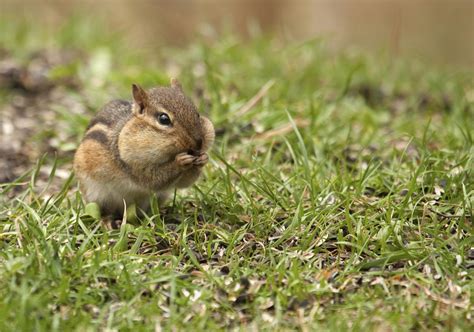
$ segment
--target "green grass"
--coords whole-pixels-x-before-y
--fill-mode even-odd
[[[21,60],[39,45],[80,49],[85,55],[71,65],[54,68],[52,77],[73,76],[80,82],[80,88],[63,88],[64,96],[82,105],[78,112],[52,100],[49,105],[56,115],[57,126],[37,130],[34,140],[55,139],[57,157],[49,153],[16,182],[0,184],[0,330],[156,330],[214,330],[227,328],[265,330],[442,330],[465,331],[473,329],[474,263],[473,211],[474,197],[473,164],[474,113],[472,73],[434,68],[381,55],[376,58],[350,52],[331,54],[320,40],[285,44],[260,35],[245,43],[230,35],[214,41],[199,41],[184,48],[167,48],[152,52],[133,51],[115,37],[100,35],[100,29],[77,20],[57,34],[44,35],[28,27],[4,22],[1,43]],[[148,216],[133,224],[125,223],[117,230],[106,229],[101,222],[87,216],[73,177],[57,179],[58,170],[71,170],[71,148],[78,144],[88,120],[107,99],[128,98],[132,81],[147,86],[167,84],[170,73],[179,77],[202,111],[212,119],[219,134],[202,179],[192,188],[181,192],[160,212],[155,200]],[[275,82],[256,105],[243,113],[242,108],[267,82]],[[2,90],[0,104],[9,104],[15,91]]]

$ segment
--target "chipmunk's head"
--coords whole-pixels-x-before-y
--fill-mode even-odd
[[[175,79],[171,79],[171,87],[156,87],[146,91],[136,84],[132,84],[133,106],[133,117],[122,130],[119,140],[119,148],[122,159],[127,162],[162,163],[172,160],[178,154],[184,152],[195,155],[207,150],[211,146],[214,139],[214,130],[211,122],[206,118],[200,115],[192,102],[184,93],[180,83]]]

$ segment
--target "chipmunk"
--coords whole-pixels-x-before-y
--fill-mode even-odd
[[[156,193],[159,201],[163,202],[174,188],[184,188],[193,184],[200,176],[202,168],[208,161],[207,151],[213,143],[215,134],[213,125],[209,119],[200,115],[191,100],[184,94],[181,84],[175,79],[171,79],[171,87],[156,87],[146,91],[136,84],[132,85],[133,101],[114,100],[106,104],[90,123],[83,139],[75,154],[74,167],[81,191],[86,202],[95,202],[100,206],[102,214],[120,216],[124,210],[124,202],[128,205],[135,203],[137,207],[144,209],[148,207],[150,196]]]

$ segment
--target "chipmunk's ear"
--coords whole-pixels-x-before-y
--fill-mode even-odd
[[[139,114],[143,114],[148,103],[148,96],[145,90],[142,88],[137,84],[132,84],[132,92],[135,104],[133,110]]]
[[[176,89],[182,92],[183,92],[183,90],[180,82],[175,78],[171,78],[170,83],[171,83],[171,87],[174,89]]]

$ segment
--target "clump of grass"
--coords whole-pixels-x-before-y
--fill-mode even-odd
[[[78,99],[87,106],[75,113],[60,105],[54,107],[59,125],[48,134],[60,141],[56,159],[49,154],[16,181],[0,185],[0,330],[139,329],[283,329],[380,330],[436,329],[467,330],[472,329],[473,249],[473,128],[472,81],[467,73],[453,74],[422,66],[352,54],[328,55],[320,41],[283,45],[264,37],[243,44],[230,35],[212,43],[199,42],[183,49],[163,49],[159,60],[151,60],[120,48],[120,57],[114,56],[121,43],[103,44],[81,39],[80,47],[87,60],[77,62],[67,74],[79,78],[80,87],[61,90],[65,97]],[[77,144],[89,117],[105,100],[129,96],[129,83],[165,84],[170,71],[178,75],[203,112],[212,117],[219,135],[203,179],[190,190],[179,192],[167,207],[158,207],[155,200],[149,213],[135,223],[125,222],[117,229],[107,229],[100,221],[87,215],[72,176],[58,179],[57,172],[70,170],[71,155],[65,143]],[[56,37],[63,48],[77,31],[71,26],[68,38]],[[14,91],[5,91],[4,105],[8,104]]]

